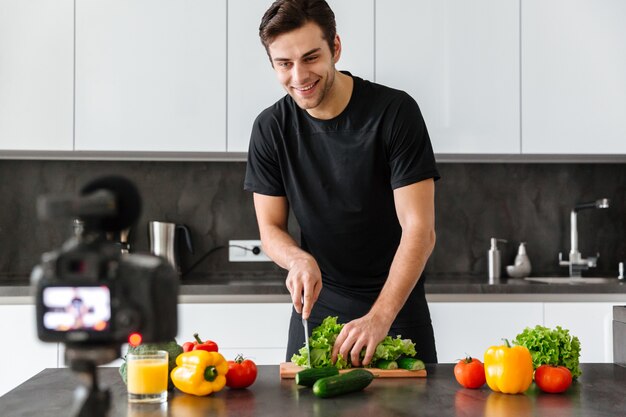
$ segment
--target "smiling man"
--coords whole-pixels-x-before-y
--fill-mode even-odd
[[[378,343],[388,334],[413,339],[419,358],[429,363],[437,362],[433,331],[424,292],[423,268],[435,245],[434,182],[439,178],[428,133],[418,106],[406,93],[367,81],[336,69],[342,50],[341,41],[336,32],[334,14],[324,0],[278,0],[265,12],[259,29],[260,37],[277,76],[287,95],[259,115],[253,124],[244,189],[254,192],[254,203],[264,250],[278,265],[288,270],[286,283],[294,305],[289,331],[287,360],[303,346],[304,336],[301,318],[308,318],[312,328],[328,316],[337,316],[345,325],[334,346],[333,360],[340,354],[356,365],[369,364]],[[288,234],[287,224],[290,207],[301,228],[300,245]]]

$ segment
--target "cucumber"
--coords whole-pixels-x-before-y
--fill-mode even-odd
[[[295,380],[296,384],[309,387],[312,387],[315,382],[319,379],[326,377],[338,375],[339,373],[338,369],[334,367],[326,367],[322,368],[316,368],[306,369],[299,372],[295,375]]]
[[[394,370],[398,369],[398,365],[399,366],[397,362],[392,360],[380,360],[375,363],[375,367],[380,369],[387,370]]]
[[[399,368],[413,371],[426,369],[425,368],[425,366],[424,362],[418,359],[409,357],[404,357],[406,358],[401,358],[397,360]]]
[[[328,398],[352,392],[360,391],[369,385],[374,378],[374,375],[369,371],[362,369],[356,369],[339,375],[327,377],[317,380],[313,386],[313,392],[317,397],[324,398]]]

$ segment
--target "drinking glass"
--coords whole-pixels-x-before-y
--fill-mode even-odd
[[[128,353],[126,357],[127,369],[127,378],[128,402],[153,403],[158,403],[167,401],[168,376],[168,352],[159,350],[159,351],[148,352],[137,354]]]

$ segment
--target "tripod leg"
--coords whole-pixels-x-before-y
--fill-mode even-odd
[[[94,363],[88,362],[80,365],[81,370],[80,374],[81,380],[85,381],[85,385],[79,387],[75,390],[74,397],[74,409],[72,415],[78,417],[108,417],[111,400],[111,395],[108,389],[102,390],[99,388],[97,380],[97,369]]]

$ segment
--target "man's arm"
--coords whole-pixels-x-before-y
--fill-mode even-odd
[[[393,260],[387,280],[379,296],[370,311],[364,316],[346,324],[337,338],[332,355],[334,362],[339,352],[346,359],[350,353],[352,364],[358,366],[360,362],[360,352],[366,346],[366,352],[362,365],[368,365],[373,357],[377,344],[386,336],[393,322],[416,284],[435,245],[434,183],[433,179],[429,179],[405,186],[394,190],[395,207],[402,230],[401,240]]]
[[[288,232],[287,226],[289,206],[286,197],[270,196],[254,193],[254,204],[264,252],[276,263],[289,271],[286,281],[286,285],[291,295],[292,301],[297,312],[302,314],[303,318],[308,319],[313,305],[319,296],[322,286],[321,274],[318,264],[310,254],[302,250]]]

